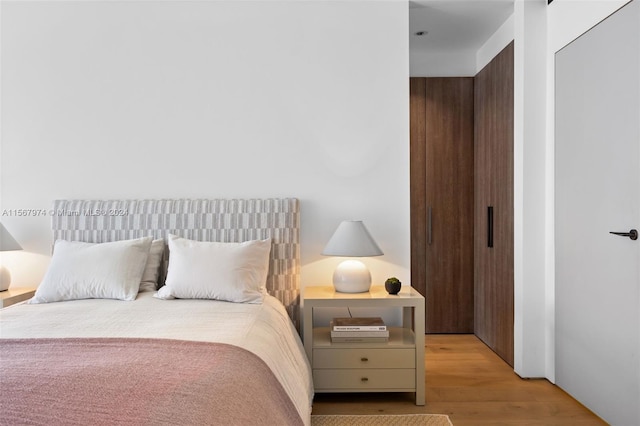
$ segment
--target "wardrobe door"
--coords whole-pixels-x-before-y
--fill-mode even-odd
[[[475,77],[475,236],[474,240],[475,254],[474,276],[475,284],[475,334],[508,363],[513,366],[514,295],[513,286],[513,164],[513,41]]]
[[[412,122],[412,237],[415,249],[412,253],[412,281],[424,277],[423,293],[426,298],[426,320],[425,329],[427,333],[473,333],[473,82],[473,78],[425,78],[412,80]],[[416,180],[422,181],[417,185],[413,185]]]
[[[411,248],[411,284],[421,295],[426,296],[426,225],[426,166],[426,95],[425,90],[426,78],[410,78],[410,222],[411,236],[410,240]],[[428,311],[429,302],[426,301]]]

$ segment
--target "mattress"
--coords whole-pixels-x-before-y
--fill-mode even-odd
[[[310,367],[299,337],[283,305],[274,297],[267,295],[262,304],[249,304],[207,300],[162,300],[154,298],[152,292],[141,292],[135,301],[123,301],[103,299],[88,299],[33,305],[23,303],[0,309],[0,339],[31,338],[129,338],[168,339],[224,343],[240,347],[256,355],[266,363],[291,399],[304,422],[309,424],[313,394],[313,388]]]

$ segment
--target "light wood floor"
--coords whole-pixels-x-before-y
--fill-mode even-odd
[[[317,394],[314,400],[313,414],[396,414],[425,413],[448,414],[454,426],[511,425],[601,425],[605,423],[563,391],[544,379],[524,380],[515,374],[512,368],[508,365],[473,335],[426,335],[426,406],[414,406],[413,394],[397,393],[371,394]]]

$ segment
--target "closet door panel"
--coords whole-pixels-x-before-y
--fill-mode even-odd
[[[426,251],[427,289],[426,298],[431,301],[427,310],[426,331],[432,333],[473,333],[473,91],[473,78],[426,78],[426,176],[427,242]]]
[[[410,85],[410,198],[411,256],[411,284],[421,295],[426,296],[426,244],[427,225],[426,194],[426,95],[425,90],[426,78],[410,78]]]
[[[513,42],[475,76],[475,107],[476,111],[475,128],[475,219],[476,233],[474,241],[475,253],[475,334],[512,366],[513,364],[513,159]]]
[[[514,133],[513,122],[514,112],[513,43],[497,57],[496,65],[496,73],[499,77],[500,84],[495,87],[496,97],[494,118],[497,122],[494,141],[496,165],[493,170],[494,174],[493,188],[495,209],[494,216],[494,245],[496,257],[495,261],[496,293],[495,310],[496,320],[495,351],[513,367],[514,325],[514,264],[513,193],[513,137]]]
[[[490,127],[484,123],[490,123],[491,103],[489,97],[491,81],[486,74],[481,72],[475,77],[475,113],[474,156],[475,169],[474,184],[474,297],[474,306],[475,314],[474,331],[476,335],[486,342],[493,326],[488,310],[490,306],[489,296],[493,293],[491,277],[495,275],[494,263],[491,259],[492,252],[488,250],[489,242],[489,213],[488,209],[492,203],[492,190],[491,175],[493,155],[491,143]]]
[[[412,286],[426,297],[426,309],[425,330],[429,333],[473,333],[473,87],[473,78],[412,78],[410,82],[411,158],[411,212]]]

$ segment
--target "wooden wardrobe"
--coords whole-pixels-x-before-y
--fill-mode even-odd
[[[411,169],[412,285],[426,297],[426,316],[425,329],[427,333],[473,333],[473,180],[474,86],[473,77],[465,78],[410,78],[411,97]]]
[[[474,333],[507,362],[513,364],[513,84],[513,42],[473,78],[410,78],[411,251],[412,285],[426,297],[426,320],[425,329],[427,333]]]
[[[475,296],[475,334],[513,367],[514,323],[514,267],[513,192],[514,90],[514,50],[512,42],[476,75],[475,82],[475,230],[474,256]]]

